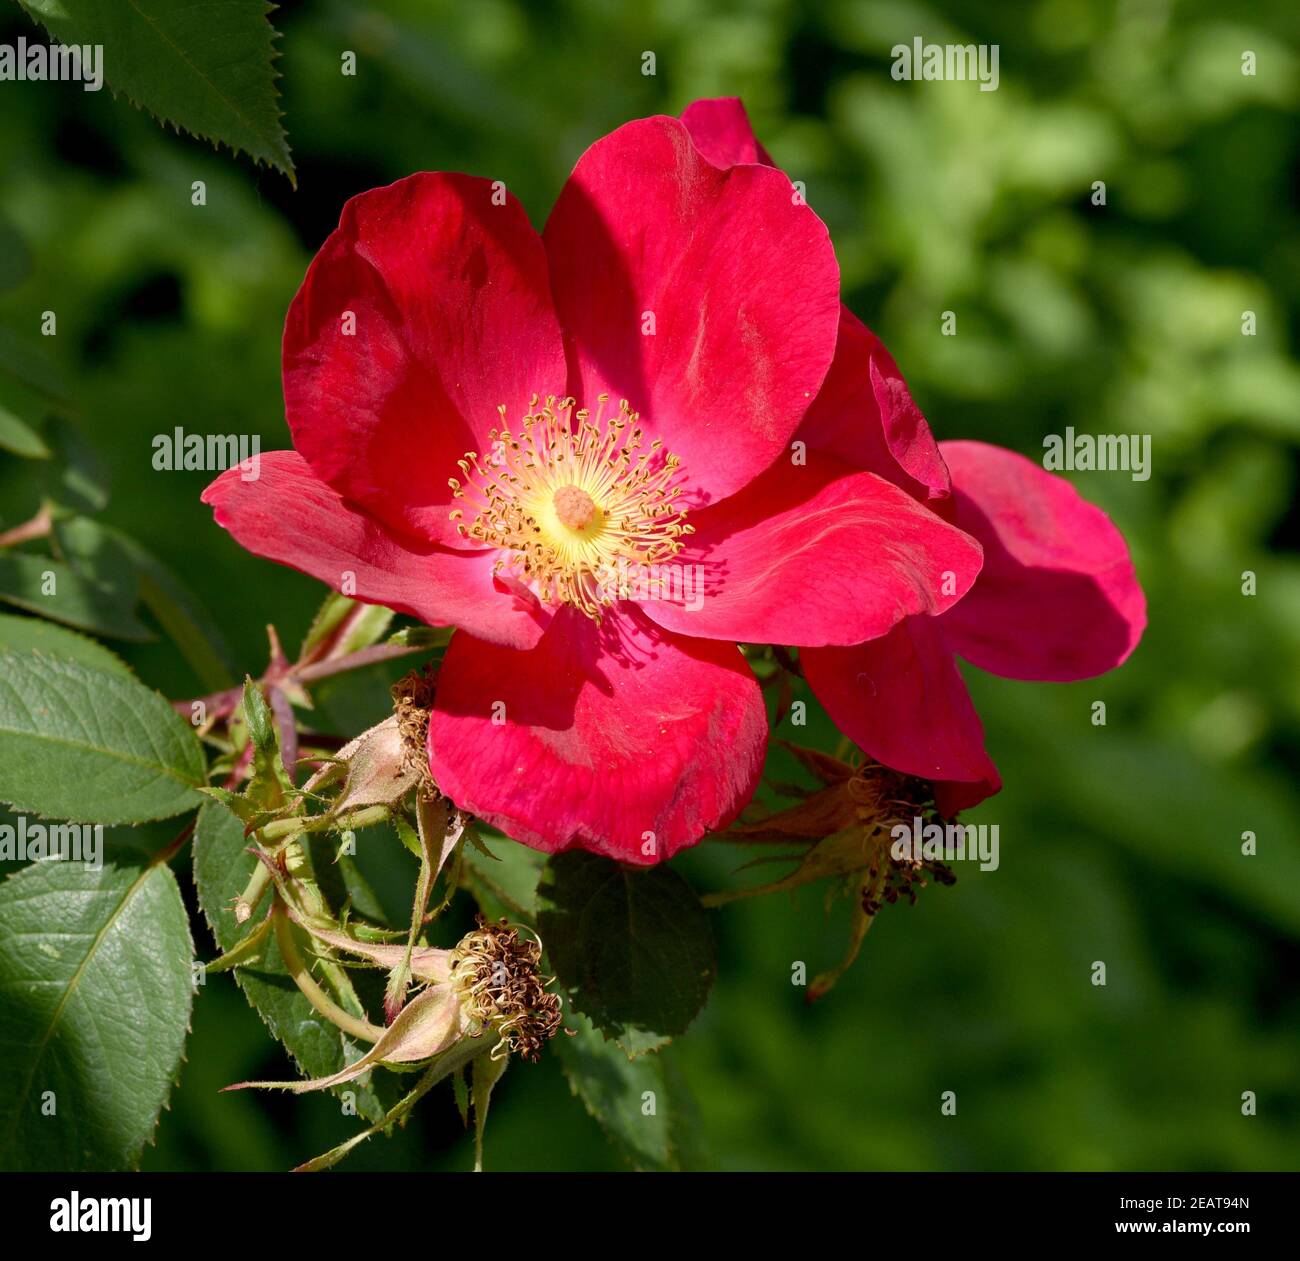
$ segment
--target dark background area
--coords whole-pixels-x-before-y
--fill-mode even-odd
[[[197,500],[209,474],[153,471],[152,438],[173,430],[260,435],[264,450],[288,446],[278,373],[284,310],[347,196],[425,168],[503,178],[540,225],[582,148],[632,116],[678,111],[700,95],[742,95],[764,142],[831,227],[849,304],[887,341],[939,438],[982,438],[1039,458],[1044,436],[1066,431],[1152,435],[1153,476],[1081,472],[1075,484],[1110,512],[1129,540],[1150,602],[1150,630],[1131,662],[1112,676],[1067,686],[1015,683],[967,672],[1007,788],[969,818],[1000,825],[1001,866],[882,913],[855,968],[822,1003],[808,1008],[789,978],[796,959],[816,972],[840,958],[846,904],[825,911],[820,887],[716,912],[719,977],[707,1010],[673,1050],[698,1103],[706,1167],[751,1169],[1295,1169],[1300,1131],[1300,854],[1296,765],[1300,736],[1300,584],[1294,493],[1300,431],[1297,10],[1292,3],[873,3],[654,3],[392,0],[367,5],[312,0],[279,9],[283,106],[299,183],[163,129],[124,100],[62,84],[0,84],[0,325],[35,340],[42,310],[58,312],[58,336],[43,343],[72,387],[82,425],[110,467],[113,496],[102,518],[149,545],[213,611],[241,668],[261,670],[270,620],[295,644],[324,593],[317,582],[242,553]],[[287,1059],[226,976],[200,993],[181,1080],[143,1164],[158,1169],[283,1169],[346,1137],[355,1125],[332,1098],[216,1093],[232,1080],[290,1075]],[[486,1160],[492,1169],[620,1168],[620,1160],[549,1059],[509,1071],[493,1104]],[[448,1092],[434,1093],[402,1135],[363,1146],[351,1168],[467,1168],[473,1156]],[[1001,86],[892,81],[888,49],[913,39],[999,44]],[[384,712],[386,679],[378,670],[334,690],[324,712],[340,732],[354,733]],[[145,680],[174,698],[205,690],[162,637],[121,651]],[[0,529],[30,517],[41,495],[29,464],[0,454]],[[368,876],[399,909],[415,865],[398,845],[360,847]],[[730,882],[737,854],[708,845],[679,862],[700,889]],[[0,8],[0,43],[36,29],[9,3]],[[957,1091],[958,1116],[940,1116],[939,1095]],[[1089,983],[1093,960],[1107,961],[1107,987]],[[190,205],[194,179],[207,181],[207,206]],[[357,76],[340,75],[343,51],[357,52]],[[946,310],[957,312],[958,336],[939,335]],[[1258,834],[1258,856],[1240,855],[1244,831]],[[1258,74],[1241,75],[1242,51],[1257,53]],[[1258,1094],[1258,1116],[1241,1115],[1246,1090]],[[1106,181],[1107,205],[1091,204],[1093,181]],[[196,920],[201,958],[214,952]]]

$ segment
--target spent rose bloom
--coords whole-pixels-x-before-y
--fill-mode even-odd
[[[955,662],[956,655],[992,673],[1020,680],[1071,681],[1101,674],[1121,664],[1135,648],[1146,624],[1145,600],[1123,538],[1104,512],[1084,500],[1068,482],[1013,452],[977,441],[936,442],[892,358],[877,337],[844,307],[834,361],[796,436],[812,450],[888,478],[982,543],[984,566],[970,593],[941,615],[908,615],[886,634],[854,646],[812,646],[799,654],[806,680],[838,727],[874,759],[898,771],[935,782],[935,803],[945,816],[974,805],[1000,789],[1000,777],[984,746],[983,728]],[[772,165],[738,99],[697,100],[681,115],[701,153],[722,170],[749,163]]]
[[[909,615],[942,613],[968,590],[980,567],[980,546],[889,481],[826,452],[801,457],[790,445],[833,360],[839,322],[839,272],[826,229],[778,170],[760,164],[722,169],[699,152],[681,121],[659,116],[626,124],[581,156],[540,236],[501,183],[458,174],[422,173],[352,199],[314,261],[288,313],[282,356],[286,410],[295,450],[264,455],[258,481],[224,473],[204,493],[218,520],[246,549],[309,574],[348,594],[456,629],[441,669],[428,735],[431,774],[457,806],[542,851],[582,847],[640,864],[658,861],[731,821],[756,788],[768,732],[760,691],[737,642],[848,646],[884,635]]]

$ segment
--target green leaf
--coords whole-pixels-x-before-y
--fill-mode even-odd
[[[119,590],[103,585],[66,564],[36,553],[0,553],[0,601],[60,622],[107,637],[142,642],[152,638],[150,630],[133,615],[134,597],[126,599]]]
[[[504,918],[533,922],[536,912],[537,887],[545,862],[544,855],[498,834],[488,833],[485,839],[480,839],[481,825],[475,825],[469,830],[470,843],[465,845],[463,879],[468,882],[483,914],[492,919]]]
[[[274,717],[258,685],[246,675],[242,696],[243,711],[249,736],[254,748],[255,761],[269,770],[271,764],[278,760],[279,748],[278,735]]]
[[[23,811],[84,822],[110,824],[139,822],[168,817],[201,803],[206,761],[197,737],[161,696],[136,680],[71,661],[3,651],[0,655],[0,799]]]
[[[0,885],[0,1026],[3,1030],[5,1072],[0,1091],[0,1168],[67,1172],[132,1168],[152,1133],[179,1068],[192,1003],[191,942],[187,915],[174,877],[166,864],[123,856],[95,871],[78,862],[45,862],[25,868]]]
[[[608,1042],[583,1016],[571,1026],[577,1030],[574,1036],[562,1035],[552,1042],[573,1093],[635,1167],[652,1170],[675,1170],[683,1167],[684,1147],[696,1129],[694,1104],[668,1050],[631,1060],[615,1043]]]
[[[320,832],[306,836],[304,841],[309,853],[321,892],[330,905],[341,910],[346,907],[351,915],[358,915],[372,924],[387,928],[388,923],[384,909],[377,894],[352,856],[342,852],[336,840]]]
[[[404,1004],[411,975],[411,957],[423,928],[433,884],[464,835],[466,819],[444,798],[430,801],[418,796],[416,806],[420,854],[420,870],[415,889],[411,918],[404,954],[400,963],[391,970],[385,994],[385,1012],[389,1023],[393,1022]]]
[[[240,793],[223,787],[210,785],[200,791],[223,805],[230,811],[249,829],[262,826],[275,817],[274,812],[264,810],[255,802],[247,798]]]
[[[454,1098],[463,1124],[468,1127],[469,1121],[470,1096],[464,1068],[453,1074],[452,1079]]]
[[[45,437],[55,459],[44,470],[43,484],[46,496],[57,505],[80,512],[99,512],[109,501],[109,473],[103,458],[78,425],[62,416],[49,418],[45,428]]]
[[[360,606],[348,622],[344,631],[330,651],[330,657],[343,657],[379,642],[388,631],[394,617],[393,611],[385,606],[369,604]]]
[[[225,0],[220,4],[195,5],[187,0],[124,0],[108,5],[99,0],[18,0],[60,43],[102,45],[102,69],[109,86],[158,118],[218,145],[223,143],[285,173],[293,182],[294,170],[278,109],[274,44],[277,34],[267,18],[273,7],[264,0]]]
[[[62,402],[66,396],[60,372],[57,366],[45,350],[37,344],[17,337],[6,329],[0,327],[0,372],[19,382],[49,399]]]
[[[306,1078],[332,1077],[361,1056],[364,1047],[348,1037],[316,1011],[291,980],[272,935],[264,958],[254,967],[240,967],[234,973],[237,984],[275,1038],[284,1045]],[[194,836],[194,871],[200,906],[222,951],[231,950],[254,925],[236,923],[232,904],[247,884],[257,858],[247,851],[249,842],[239,821],[223,807],[211,803],[200,812]],[[358,1110],[370,1120],[378,1120],[386,1110],[372,1085],[349,1085],[356,1092]]]
[[[39,618],[0,614],[0,651],[7,650],[20,653],[39,652],[47,656],[70,660],[112,674],[118,674],[129,679],[134,677],[129,667],[112,652],[94,640]]]
[[[130,560],[138,573],[140,598],[167,635],[172,639],[205,687],[219,692],[233,685],[234,673],[230,651],[214,620],[195,595],[160,561],[134,539],[110,527],[100,526]]]
[[[96,522],[88,517],[74,515],[56,519],[52,532],[56,555],[70,566],[80,577],[105,591],[114,602],[127,610],[134,610],[139,602],[140,583],[136,569],[130,557],[114,538]]]
[[[137,600],[143,601],[207,687],[216,692],[234,684],[229,652],[215,624],[194,595],[144,547],[123,532],[86,517],[74,515],[57,520],[53,531],[62,555],[80,575],[113,592],[114,599],[134,606]]]
[[[212,633],[212,629],[204,624],[204,614],[196,603],[192,603],[188,592],[160,563],[156,569],[144,569],[140,576],[140,595],[143,602],[168,636],[176,645],[203,685],[214,691],[221,691],[232,685],[233,674],[224,641]]]
[[[417,830],[399,813],[394,812],[391,817],[396,834],[403,845],[418,859],[422,859],[422,848]]]
[[[381,605],[367,605],[332,591],[325,599],[315,616],[299,651],[299,660],[333,659],[351,654],[378,642],[386,634],[394,616],[393,611]]]
[[[580,850],[557,855],[548,862],[537,892],[539,930],[559,979],[571,990],[575,1005],[632,1057],[651,1050],[685,1031],[704,1004],[716,970],[708,918],[695,893],[682,877],[664,865],[648,869],[634,869]]]
[[[336,592],[329,592],[317,612],[302,642],[298,655],[300,660],[309,655],[313,650],[322,645],[355,605],[355,601]]]
[[[32,459],[48,459],[51,453],[38,433],[6,407],[0,404],[0,447],[17,456]]]
[[[424,648],[445,648],[450,640],[451,627],[409,626],[395,632],[384,642],[395,647]]]
[[[479,1055],[471,1062],[471,1091],[475,1128],[475,1172],[483,1172],[483,1144],[490,1101],[495,1086],[506,1070],[509,1060],[507,1055],[494,1060],[489,1052]]]
[[[242,712],[254,753],[249,784],[246,795],[248,801],[266,810],[280,809],[293,787],[281,755],[279,733],[275,718],[258,684],[246,675],[243,689]]]

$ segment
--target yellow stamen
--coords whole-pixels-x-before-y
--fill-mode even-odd
[[[649,566],[669,560],[683,548],[683,538],[693,532],[677,502],[680,495],[680,460],[656,440],[645,447],[638,414],[622,399],[616,415],[604,416],[608,395],[602,394],[594,418],[572,398],[534,397],[517,433],[508,428],[490,430],[491,453],[468,452],[458,463],[464,479],[448,479],[453,493],[474,515],[467,525],[465,509],[458,507],[449,514],[461,536],[507,552],[495,568],[529,583],[544,601],[571,604],[598,622],[603,608],[617,597],[610,579],[622,566]],[[497,409],[505,421],[505,405]]]

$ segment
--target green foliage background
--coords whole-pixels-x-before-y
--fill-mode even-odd
[[[882,914],[856,967],[821,1005],[807,1008],[789,978],[795,960],[816,971],[840,957],[845,904],[824,915],[820,888],[714,913],[720,973],[706,1012],[672,1051],[699,1107],[698,1166],[734,1169],[1258,1169],[1300,1164],[1300,849],[1295,768],[1300,741],[1300,566],[1296,558],[1295,447],[1300,438],[1297,9],[1285,0],[1240,7],[1160,0],[912,3],[668,0],[631,6],[585,0],[311,0],[279,9],[282,103],[299,182],[162,129],[123,100],[61,84],[0,84],[0,326],[34,342],[43,310],[57,311],[58,337],[44,341],[112,475],[105,520],[148,545],[214,609],[240,668],[261,669],[268,620],[295,643],[323,594],[315,582],[242,553],[197,502],[206,474],[153,472],[151,439],[162,432],[260,433],[264,450],[285,446],[278,348],[286,305],[347,196],[419,169],[458,169],[505,180],[540,225],[577,154],[628,117],[679,110],[699,95],[742,95],[763,138],[831,227],[850,304],[889,344],[939,437],[981,437],[1037,457],[1045,434],[1079,430],[1152,434],[1154,475],[1079,474],[1077,484],[1125,530],[1149,596],[1151,628],[1133,660],[1113,677],[1061,687],[968,675],[1008,787],[970,819],[1000,825],[1002,865]],[[197,998],[182,1078],[145,1159],[146,1169],[285,1169],[353,1132],[334,1099],[216,1094],[229,1081],[289,1075],[288,1063],[227,977],[215,977]],[[618,1168],[621,1159],[572,1098],[553,1056],[508,1073],[493,1103],[486,1162],[497,1169]],[[466,1168],[472,1157],[448,1091],[428,1099],[407,1132],[362,1148],[350,1168]],[[1000,44],[1001,87],[892,81],[888,48],[913,38]],[[117,646],[144,679],[173,697],[206,691],[169,642]],[[383,714],[386,681],[376,673],[335,690],[325,712],[349,734]],[[27,518],[40,500],[32,463],[0,455],[0,529]],[[367,873],[398,916],[415,869],[402,849],[361,845]],[[721,886],[738,857],[707,846],[679,864],[700,889]],[[0,43],[37,32],[16,7],[0,8]],[[942,311],[958,312],[958,337],[939,336]],[[1107,962],[1108,986],[1089,983],[1093,960]],[[189,202],[194,179],[207,181],[207,207]],[[357,76],[340,75],[342,51],[357,52]],[[1107,206],[1090,205],[1092,181],[1107,182]],[[957,1092],[957,1117],[939,1115],[945,1090]],[[1258,834],[1258,857],[1239,854],[1246,830]],[[1242,50],[1258,55],[1257,76],[1241,75]],[[1258,574],[1258,595],[1240,594],[1244,570]],[[1258,1116],[1240,1114],[1245,1090],[1257,1092]],[[1244,310],[1257,313],[1257,336],[1241,336]],[[1094,700],[1107,702],[1107,726],[1090,723]]]

